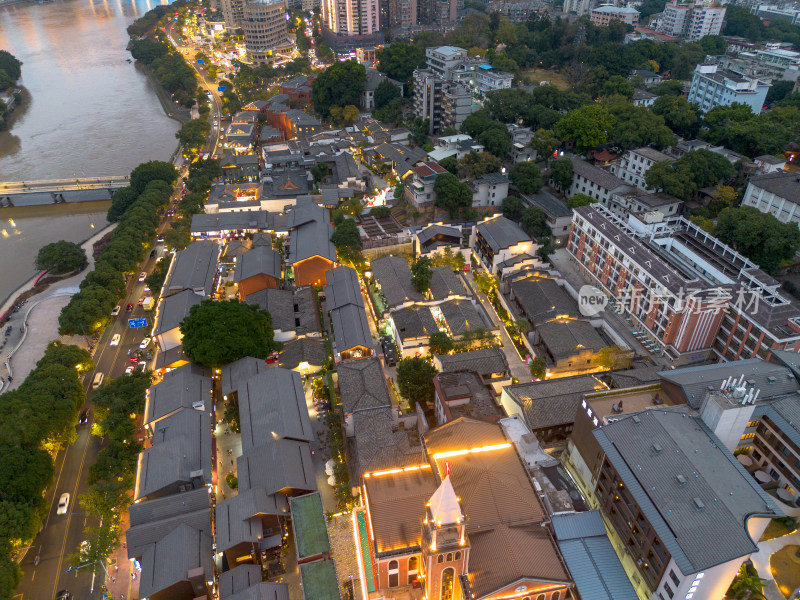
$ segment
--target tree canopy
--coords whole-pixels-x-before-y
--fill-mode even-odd
[[[398,81],[406,82],[410,80],[414,70],[426,66],[425,48],[411,43],[405,40],[398,40],[384,47],[376,52],[376,56],[378,63],[378,69],[389,77]]]
[[[568,189],[572,185],[574,168],[571,159],[565,157],[556,159],[551,163],[549,175],[556,187],[562,190]]]
[[[358,227],[353,219],[344,218],[337,224],[331,239],[339,255],[351,261],[362,248]]]
[[[360,105],[361,97],[366,85],[366,68],[353,59],[335,63],[317,76],[312,85],[311,100],[315,111],[323,117],[330,117],[332,107],[344,107],[348,105]]]
[[[587,104],[564,115],[555,125],[555,133],[561,139],[574,141],[577,147],[582,150],[593,148],[608,141],[616,124],[616,119],[610,112],[598,104]]]
[[[437,373],[436,368],[428,361],[419,357],[405,358],[399,362],[397,368],[397,381],[400,394],[407,400],[413,409],[417,402],[424,409],[434,401],[434,391],[433,378]]]
[[[782,223],[770,214],[763,213],[754,207],[745,206],[738,208],[726,208],[720,213],[713,231],[715,236],[758,264],[763,270],[772,275],[777,274],[783,262],[791,259],[800,247],[800,232],[795,223]]]
[[[447,210],[451,216],[455,216],[461,208],[471,207],[473,195],[471,191],[467,185],[459,180],[456,176],[448,172],[438,176],[434,184],[434,190],[436,194],[435,206]]]
[[[204,366],[219,368],[244,357],[251,356],[264,359],[276,348],[273,339],[272,319],[270,314],[254,305],[242,303],[235,300],[225,301],[204,300],[201,304],[193,306],[180,326],[184,351],[187,357],[194,363]]]
[[[37,269],[42,270],[47,270],[50,274],[58,275],[71,272],[86,267],[88,263],[85,251],[79,244],[62,240],[60,241],[51,243],[44,246],[39,250],[35,263]]]
[[[411,267],[411,282],[414,287],[419,293],[424,295],[429,289],[433,273],[431,267],[431,259],[426,256],[419,256],[414,262]]]
[[[514,164],[510,173],[510,180],[522,194],[535,194],[539,192],[543,185],[541,173],[537,165],[533,162],[524,161]]]
[[[184,150],[190,153],[195,153],[201,148],[206,139],[211,127],[210,122],[206,119],[200,118],[185,122],[175,134]]]
[[[690,199],[702,188],[716,185],[729,179],[734,175],[735,168],[724,156],[704,149],[699,149],[685,154],[679,159],[675,161],[664,161],[656,162],[647,172],[645,178],[648,187],[663,191],[684,200]]]

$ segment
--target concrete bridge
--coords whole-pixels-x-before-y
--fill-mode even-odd
[[[114,191],[129,184],[129,176],[98,177],[12,182],[0,182],[0,208],[37,205],[110,200]]]

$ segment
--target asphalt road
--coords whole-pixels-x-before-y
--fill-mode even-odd
[[[79,425],[76,442],[58,454],[55,465],[56,481],[45,496],[51,507],[42,528],[22,562],[23,579],[14,596],[14,600],[48,600],[64,589],[69,590],[75,600],[100,600],[103,596],[101,586],[106,574],[99,565],[86,566],[70,573],[69,555],[78,552],[87,525],[95,526],[99,523],[96,516],[86,514],[78,502],[78,497],[87,491],[86,474],[90,465],[94,463],[104,442],[90,435],[90,425]],[[145,282],[138,282],[140,272],[152,273],[158,259],[165,256],[163,244],[155,244],[156,256],[152,259],[149,254],[127,282],[125,298],[120,301],[121,311],[101,335],[94,357],[96,369],[85,376],[84,385],[88,398],[85,408],[91,409],[91,384],[96,372],[102,372],[106,378],[115,378],[123,375],[130,364],[128,351],[138,350],[140,342],[152,331],[155,310],[145,311],[137,302],[144,294]],[[219,135],[217,126],[213,126],[204,149],[213,155],[217,148]],[[56,515],[58,500],[63,492],[70,493],[70,505],[66,515]],[[215,113],[219,115],[221,104],[215,89],[201,76],[202,84],[213,92],[212,101]],[[129,329],[128,318],[148,318],[147,328]],[[175,218],[165,216],[158,228],[159,236],[169,229],[169,223]],[[152,341],[148,348],[154,355],[147,368],[153,368],[158,351]],[[182,187],[180,180],[170,202],[174,208]],[[111,347],[110,342],[115,334],[120,334],[119,344]],[[130,314],[126,309],[128,303],[134,304]],[[34,563],[38,554],[39,564]]]

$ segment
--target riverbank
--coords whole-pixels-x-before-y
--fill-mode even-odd
[[[191,120],[190,113],[188,109],[176,106],[169,96],[167,92],[162,86],[151,69],[137,61],[135,67],[143,72],[152,86],[165,113],[168,117],[183,124]]]
[[[5,110],[0,116],[0,130],[5,131],[10,131],[16,121],[24,115],[30,103],[30,94],[24,86],[15,86],[14,91],[9,94],[13,98],[13,102],[9,104],[8,98],[8,94],[4,93],[0,98],[7,106]]]

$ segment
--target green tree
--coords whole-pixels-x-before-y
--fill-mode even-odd
[[[609,370],[617,370],[626,369],[630,367],[632,359],[632,352],[616,345],[612,345],[599,349],[592,360],[592,363]]]
[[[501,202],[501,213],[507,218],[513,221],[517,222],[521,219],[524,208],[524,205],[522,199],[516,196],[508,196]]]
[[[567,202],[567,206],[571,209],[596,203],[596,200],[590,196],[580,193],[582,194],[576,194],[569,198]]]
[[[108,221],[113,222],[117,222],[124,212],[135,202],[140,194],[130,186],[126,186],[115,191],[112,197],[112,202],[107,214]]]
[[[178,202],[178,210],[184,217],[190,217],[195,214],[203,213],[206,199],[205,193],[193,192],[182,196]]]
[[[430,352],[434,354],[445,355],[453,351],[455,344],[452,338],[444,331],[438,331],[431,335],[429,339],[429,344]]]
[[[353,261],[362,248],[358,227],[353,219],[343,218],[336,226],[331,239],[339,255],[349,261]]]
[[[452,217],[455,217],[459,209],[471,206],[473,196],[471,191],[468,186],[459,180],[456,176],[449,173],[444,173],[437,177],[434,184],[434,191],[436,195],[435,205],[438,207],[448,211]]]
[[[758,209],[748,206],[737,208],[727,208],[721,211],[713,232],[715,236],[758,264],[766,272],[773,275],[777,274],[783,262],[791,259],[800,246],[800,232],[794,223],[782,223],[770,214],[761,213]]]
[[[485,106],[491,118],[498,120],[504,123],[513,123],[517,121],[521,115],[526,113],[532,101],[531,95],[520,88],[511,88],[494,91],[486,94]]]
[[[755,567],[751,564],[747,563],[743,563],[725,595],[726,598],[738,600],[764,600],[764,586],[765,580],[759,577]]]
[[[547,224],[547,217],[543,210],[537,206],[527,207],[523,213],[520,225],[525,232],[533,238],[542,243],[544,239],[552,237],[552,232],[550,228]]]
[[[627,149],[650,145],[660,149],[672,145],[676,137],[666,125],[663,117],[655,114],[646,107],[636,106],[626,99],[619,96],[614,96],[606,101],[605,106],[615,119],[615,124],[612,135],[617,144]]]
[[[169,53],[169,47],[166,43],[148,38],[143,38],[136,40],[132,40],[129,47],[132,57],[136,60],[141,62],[146,65],[151,65],[157,59],[164,57]]]
[[[543,183],[540,170],[534,162],[518,162],[512,168],[510,174],[510,179],[520,192],[527,194],[537,194],[542,187]]]
[[[411,267],[411,282],[414,287],[419,293],[424,295],[428,290],[430,286],[430,282],[433,274],[431,267],[431,259],[426,256],[419,256],[414,262]]]
[[[350,126],[358,118],[360,113],[358,108],[353,105],[348,105],[343,107],[335,106],[330,107],[329,115],[332,122],[338,126]]]
[[[157,261],[156,266],[152,272],[146,277],[145,282],[152,292],[155,295],[159,294],[165,280],[171,261],[169,257],[162,257]]]
[[[374,97],[375,107],[379,109],[383,108],[396,100],[401,98],[400,88],[389,80],[382,80],[374,92]]]
[[[201,304],[193,306],[180,326],[185,354],[192,362],[204,366],[218,368],[244,357],[251,356],[264,359],[276,348],[273,339],[272,319],[268,312],[260,309],[256,306],[235,301],[220,301],[205,300]]]
[[[499,172],[502,165],[502,160],[497,156],[488,152],[479,153],[472,151],[458,161],[455,174],[461,179],[477,179],[486,174]]]
[[[616,123],[614,116],[599,104],[587,104],[564,115],[555,125],[555,133],[561,139],[574,141],[579,149],[584,150],[598,146],[608,141]]]
[[[497,289],[498,285],[496,278],[490,273],[477,272],[473,274],[473,279],[478,290],[488,297],[492,293]]]
[[[130,179],[130,185],[133,190],[140,194],[144,191],[148,183],[152,181],[159,180],[164,181],[169,184],[174,184],[177,179],[178,173],[174,166],[170,162],[156,161],[149,161],[139,165],[131,172]]]
[[[477,141],[485,147],[486,151],[495,156],[501,158],[505,156],[509,153],[511,145],[510,137],[507,130],[494,127],[481,132],[478,136]]]
[[[38,270],[46,270],[54,275],[62,274],[85,268],[88,263],[85,251],[78,244],[62,240],[42,246],[39,251],[36,258],[35,265]]]
[[[616,95],[625,97],[629,100],[633,97],[634,89],[630,82],[624,77],[619,75],[615,75],[606,80],[602,87],[602,94],[604,97],[608,97]]]
[[[410,81],[414,70],[426,66],[425,47],[416,45],[404,40],[399,40],[387,45],[375,53],[378,61],[378,69],[392,79],[404,82]]]
[[[549,174],[550,178],[558,189],[562,190],[566,190],[572,185],[574,168],[571,159],[567,158],[559,158],[554,160],[550,166],[550,170]]]
[[[348,60],[340,62],[336,62],[317,77],[312,85],[311,101],[316,112],[324,117],[329,117],[331,107],[342,107],[359,104],[366,84],[366,72],[365,67],[354,60]]]
[[[328,164],[324,162],[317,162],[311,169],[311,173],[313,177],[316,184],[318,184],[328,175],[330,170]]]
[[[179,140],[180,145],[189,153],[194,153],[202,147],[210,130],[210,122],[206,119],[194,119],[183,124],[179,130],[175,133],[175,137]]]
[[[537,152],[537,159],[544,160],[547,165],[554,153],[561,146],[561,140],[554,134],[552,130],[546,129],[537,129],[531,139],[530,146]]]
[[[434,391],[433,378],[437,373],[436,368],[428,361],[419,357],[405,358],[399,362],[397,368],[397,381],[399,392],[409,403],[412,408],[418,403],[424,410],[434,401]]]
[[[542,380],[546,377],[547,367],[545,359],[542,356],[538,355],[530,362],[529,367],[531,376],[538,380]]]
[[[170,223],[170,229],[166,230],[164,236],[164,242],[167,247],[174,250],[181,250],[186,248],[191,241],[190,227],[190,223],[187,219],[182,221],[174,222]]]
[[[700,124],[700,113],[698,108],[692,105],[683,96],[674,96],[664,95],[656,99],[652,107],[654,113],[663,117],[666,124],[672,131],[681,136],[689,139],[693,138],[697,135]]]
[[[405,186],[402,182],[398,182],[394,189],[393,194],[393,199],[399,199],[403,198],[405,190]],[[374,208],[373,211],[374,214]]]

